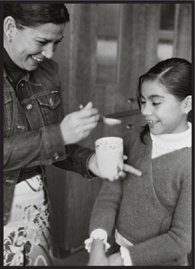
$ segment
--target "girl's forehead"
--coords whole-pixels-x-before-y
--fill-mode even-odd
[[[142,84],[141,89],[141,93],[142,95],[146,95],[147,96],[152,94],[153,95],[161,95],[163,96],[169,94],[169,92],[167,88],[162,84],[157,81],[153,81],[149,80],[148,81],[144,81]]]

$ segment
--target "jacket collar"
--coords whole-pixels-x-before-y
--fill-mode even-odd
[[[26,71],[22,79],[22,80],[29,81],[30,77],[30,75],[28,71]],[[9,75],[8,75],[6,70],[4,65],[3,70],[3,78],[9,77]]]

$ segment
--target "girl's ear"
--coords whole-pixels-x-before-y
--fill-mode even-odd
[[[5,18],[4,21],[4,31],[5,35],[7,38],[10,43],[12,39],[12,33],[13,31],[16,27],[15,21],[13,17],[9,16]]]
[[[191,95],[187,96],[184,100],[184,114],[188,114],[192,109],[192,96]]]

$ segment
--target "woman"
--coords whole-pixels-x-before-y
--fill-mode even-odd
[[[60,85],[57,64],[51,59],[58,44],[63,38],[63,32],[65,25],[69,20],[69,14],[64,4],[27,3],[15,4],[4,4],[4,71],[3,75],[4,81],[4,265],[51,265],[52,249],[51,235],[49,223],[49,202],[45,182],[44,165],[53,164],[61,168],[79,173],[88,178],[100,175],[96,163],[96,158],[93,151],[75,144],[87,137],[96,126],[99,118],[98,110],[94,108],[91,102],[82,110],[64,116],[60,96]],[[130,166],[124,165],[124,170],[117,177],[124,177],[126,172],[139,173]]]

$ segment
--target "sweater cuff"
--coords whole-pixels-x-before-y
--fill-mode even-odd
[[[126,247],[121,246],[120,249],[121,257],[123,261],[125,267],[126,266],[132,266],[132,260],[129,252]]]
[[[110,248],[110,244],[108,243],[107,242],[107,232],[105,230],[101,229],[97,229],[95,230],[91,233],[90,238],[84,241],[85,245],[85,249],[90,253],[91,249],[91,245],[94,239],[98,239],[102,240],[105,246],[105,251],[106,253],[109,248]]]

